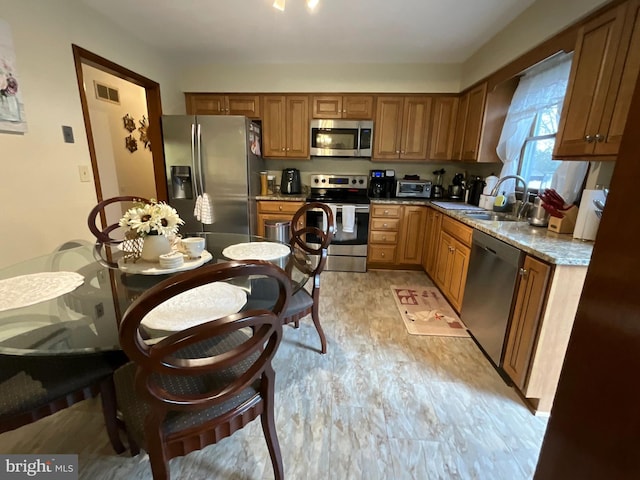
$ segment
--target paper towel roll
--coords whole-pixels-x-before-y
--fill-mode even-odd
[[[596,208],[593,201],[597,199],[604,203],[606,199],[602,190],[585,190],[583,192],[573,234],[573,237],[577,239],[588,240],[592,241],[595,240],[600,221],[596,214]]]
[[[483,194],[489,196],[494,188],[498,182],[499,178],[497,176],[491,175],[487,177],[486,176],[485,181],[486,185],[483,191]]]

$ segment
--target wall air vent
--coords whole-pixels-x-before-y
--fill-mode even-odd
[[[98,82],[94,80],[95,91],[96,93],[96,98],[107,101],[112,103],[119,104],[119,94],[117,89],[108,86],[104,84]]]

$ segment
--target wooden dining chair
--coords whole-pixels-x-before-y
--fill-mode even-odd
[[[98,243],[108,244],[119,243],[124,240],[124,232],[118,236],[113,236],[113,233],[117,231],[120,227],[118,222],[124,213],[136,203],[149,203],[149,200],[141,197],[131,196],[117,196],[100,201],[90,212],[87,220],[89,229],[96,238]],[[109,224],[108,216],[113,217],[114,213],[118,220],[114,223]]]
[[[327,250],[333,238],[335,231],[335,221],[331,208],[326,204],[319,202],[311,202],[303,206],[295,213],[291,222],[290,244],[294,252],[291,260],[295,261],[295,250],[299,249],[310,255],[315,257],[315,266],[310,275],[312,282],[311,294],[303,287],[294,294],[284,315],[284,324],[294,323],[294,327],[298,328],[300,319],[310,314],[321,341],[321,351],[324,355],[327,351],[327,344],[326,337],[320,322],[319,313],[320,289],[320,278],[327,261]],[[321,209],[326,216],[326,223],[322,227],[306,225],[305,219],[308,211],[313,209]],[[297,225],[305,225],[300,229]]]
[[[117,416],[113,378],[113,371],[118,365],[116,360],[112,361],[106,353],[97,355],[74,356],[54,355],[48,356],[0,355],[0,433],[10,431],[52,414],[83,400],[101,395],[103,414],[108,435],[114,450],[118,453],[124,452],[125,448],[120,439]],[[60,324],[45,327],[49,329],[58,328]]]
[[[125,313],[119,329],[120,343],[132,362],[116,371],[115,377],[118,406],[125,423],[132,453],[137,454],[142,447],[148,453],[154,480],[170,479],[169,460],[202,448],[229,436],[260,416],[263,430],[276,479],[283,479],[283,468],[280,448],[275,428],[274,409],[274,391],[275,373],[271,363],[282,338],[282,314],[289,300],[291,288],[289,278],[283,270],[266,261],[235,261],[209,265],[168,278],[141,295]],[[270,309],[245,310],[172,333],[157,342],[143,341],[141,321],[152,309],[184,292],[214,282],[245,279],[254,275],[264,276],[278,286]]]

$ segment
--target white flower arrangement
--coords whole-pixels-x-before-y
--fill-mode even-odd
[[[163,202],[157,202],[153,199],[148,203],[141,203],[129,209],[119,221],[119,225],[124,228],[128,228],[139,237],[144,237],[148,235],[165,235],[176,234],[180,225],[185,224],[173,207]]]

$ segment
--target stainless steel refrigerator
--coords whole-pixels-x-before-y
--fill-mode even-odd
[[[260,193],[260,181],[259,172],[264,169],[264,161],[261,156],[260,126],[243,116],[162,116],[162,132],[164,145],[166,174],[168,183],[169,203],[175,208],[185,223],[180,229],[183,234],[205,231],[255,234],[257,227],[256,195]],[[200,222],[194,214],[197,198],[205,193],[210,197],[214,223],[209,224]]]

